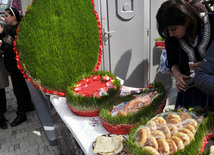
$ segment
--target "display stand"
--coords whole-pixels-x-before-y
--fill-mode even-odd
[[[26,81],[30,92],[31,94],[33,104],[34,102],[35,109],[36,111],[42,126],[50,145],[53,146],[57,145],[60,153],[65,155],[68,154],[73,154],[84,155],[83,151],[82,150],[76,141],[72,134],[68,129],[67,127],[58,114],[55,109],[50,102],[50,95],[44,94],[37,88],[32,86],[32,83]]]
[[[43,93],[38,89],[39,88],[33,87],[32,83],[31,83],[26,80],[26,82],[28,86],[31,96],[32,100],[33,103],[39,118],[46,135],[48,140],[50,144],[51,145],[53,146],[57,144],[56,142],[56,138],[54,130],[54,125],[50,110],[49,105],[50,105],[49,100],[49,96],[45,94],[41,94]]]

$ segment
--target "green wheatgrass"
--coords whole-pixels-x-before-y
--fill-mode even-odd
[[[96,18],[91,1],[92,0],[34,0],[31,7],[27,7],[28,11],[21,22],[17,40],[17,49],[19,53],[20,61],[25,67],[26,70],[34,80],[38,80],[43,88],[50,90],[56,90],[62,92],[66,92],[67,86],[71,85],[71,83],[77,83],[79,79],[76,78],[85,73],[92,72],[97,63],[99,54],[99,46],[100,40],[99,31]]]

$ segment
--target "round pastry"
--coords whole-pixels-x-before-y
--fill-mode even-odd
[[[178,132],[178,128],[173,124],[167,124],[167,126],[169,129],[171,133],[171,135],[172,135],[177,132]]]
[[[185,128],[182,128],[177,131],[182,132],[188,135],[190,139],[191,142],[194,138],[194,137],[193,133],[189,130]]]
[[[184,121],[188,119],[192,119],[192,117],[186,112],[182,112],[178,114],[180,117],[182,122],[183,121]]]
[[[149,121],[148,123],[147,121],[146,127],[149,127],[151,131],[158,129],[157,128],[156,123],[153,121]]]
[[[167,124],[164,118],[162,117],[156,117],[151,120],[154,121],[156,123],[157,127],[159,126],[166,125]]]
[[[169,146],[166,140],[164,139],[159,139],[157,140],[158,144],[158,152],[161,154],[168,154],[169,152]]]
[[[176,125],[177,128],[182,128],[182,122],[180,122],[180,120],[173,118],[172,119],[168,119],[167,122],[168,124],[172,124]]]
[[[196,133],[196,130],[194,126],[190,124],[185,124],[184,123],[183,128],[185,128],[189,130],[194,134]]]
[[[157,129],[161,131],[164,133],[166,139],[169,139],[171,136],[171,132],[169,128],[165,125],[166,126],[162,126]]]
[[[154,130],[151,132],[151,136],[155,137],[157,139],[166,139],[164,133],[162,131],[158,130]]]
[[[147,133],[147,137],[149,137],[151,134],[150,128],[145,126],[141,128],[146,129]]]
[[[156,139],[154,138],[156,137],[150,136],[149,136],[146,141],[145,146],[150,146],[156,149],[157,151],[158,149],[158,144]]]
[[[147,130],[143,128],[141,128],[141,129],[137,131],[136,138],[135,139],[139,147],[143,147],[147,139]]]
[[[184,148],[184,146],[183,142],[180,138],[176,136],[172,136],[171,138],[175,143],[177,145],[177,149],[180,150]]]
[[[190,124],[196,128],[197,128],[197,122],[193,119],[188,119],[184,121],[183,124],[183,125],[188,124]]]
[[[169,154],[175,154],[175,153],[177,150],[177,146],[175,142],[171,139],[168,139],[166,140],[169,146]]]
[[[150,146],[146,146],[142,148],[143,152],[144,150],[149,152],[154,155],[160,155],[160,154],[157,150]]]
[[[176,133],[172,136],[176,136],[180,138],[183,142],[185,146],[188,145],[189,145],[190,141],[190,139],[188,135],[182,132],[178,132]]]
[[[174,113],[171,113],[167,115],[166,118],[167,123],[168,121],[168,120],[172,119],[176,119],[181,122],[181,120],[180,116]]]

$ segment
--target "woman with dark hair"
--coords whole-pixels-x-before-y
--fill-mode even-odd
[[[182,0],[168,0],[162,4],[158,11],[156,16],[157,22],[157,28],[159,33],[161,37],[165,38],[165,43],[167,54],[168,64],[174,77],[176,81],[176,87],[178,94],[175,107],[176,109],[179,105],[186,108],[197,106],[202,106],[200,107],[205,108],[207,103],[211,102],[211,98],[194,86],[194,75],[197,71],[200,64],[206,53],[206,52],[214,38],[214,29],[212,29],[214,26],[214,14],[204,14],[204,16],[200,16],[200,13],[195,9],[187,2]]]
[[[14,121],[10,124],[12,127],[20,124],[26,121],[27,119],[25,113],[26,111],[30,111],[34,110],[33,104],[32,104],[29,90],[25,80],[22,74],[18,68],[17,67],[17,63],[15,57],[16,55],[13,50],[13,44],[15,37],[17,33],[16,32],[18,26],[21,20],[19,13],[15,8],[10,7],[6,9],[5,10],[5,17],[6,25],[0,26],[0,31],[1,35],[5,35],[4,36],[0,45],[1,50],[5,51],[4,56],[4,60],[7,71],[10,73],[13,89],[14,93],[16,97],[18,106],[17,109],[17,116]]]

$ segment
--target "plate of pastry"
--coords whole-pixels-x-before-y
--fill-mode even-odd
[[[93,149],[93,153],[100,155],[111,154],[117,155],[121,155],[126,153],[126,146],[127,138],[125,136],[117,134],[112,134],[108,133],[110,134],[104,134],[100,136],[96,136],[98,137],[93,141],[92,147]]]

